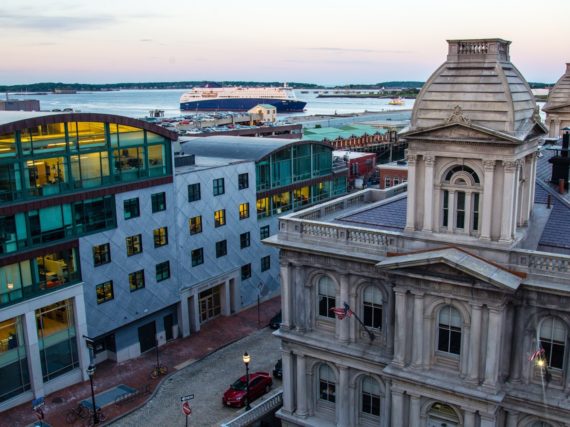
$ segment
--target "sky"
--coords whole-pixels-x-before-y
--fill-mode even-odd
[[[511,41],[511,60],[528,81],[553,83],[563,74],[566,62],[570,62],[570,0],[564,0],[404,0],[292,0],[278,1],[224,0],[1,0],[0,5],[0,86],[41,82],[96,83],[208,80],[304,82],[328,85],[406,80],[425,81],[447,56],[447,39],[502,38]]]

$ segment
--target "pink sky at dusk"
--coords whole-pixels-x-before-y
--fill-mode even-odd
[[[529,82],[555,82],[565,70],[565,63],[570,61],[568,13],[570,8],[567,0],[521,1],[402,0],[396,2],[360,0],[348,1],[330,0],[266,2],[220,0],[205,2],[191,1],[101,0],[95,1],[41,0],[4,0],[0,6],[0,32],[3,48],[0,85],[55,81],[61,82],[103,83],[147,81],[215,80],[291,81],[325,84],[372,83],[391,80],[425,80],[445,59],[447,52],[446,39],[496,37],[512,40],[511,59]]]

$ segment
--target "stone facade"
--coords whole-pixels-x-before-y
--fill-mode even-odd
[[[448,61],[428,80],[415,106],[410,130],[403,135],[408,140],[408,195],[380,201],[382,191],[367,190],[280,219],[279,234],[265,242],[281,249],[282,325],[277,335],[282,341],[284,403],[279,415],[286,426],[479,427],[569,427],[570,419],[569,333],[570,329],[570,257],[536,250],[550,214],[535,191],[538,139],[546,133],[536,114],[528,86],[508,58],[509,42],[498,39],[451,41]],[[475,86],[493,73],[501,82],[505,111],[493,107],[484,85]],[[331,309],[346,306],[352,310],[341,321]],[[452,79],[452,73],[461,73],[463,82],[473,81],[472,91]],[[451,83],[442,91],[441,75],[447,73]],[[423,101],[437,98],[441,109]],[[516,81],[518,96],[507,82]]]
[[[565,73],[558,81],[552,90],[550,91],[548,101],[542,110],[546,112],[546,122],[549,132],[549,137],[557,138],[561,136],[563,128],[570,126],[570,63],[567,63]]]

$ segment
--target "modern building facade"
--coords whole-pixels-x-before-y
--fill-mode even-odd
[[[176,136],[162,128],[127,118],[100,114],[62,114],[6,112],[0,115],[0,368],[0,408],[14,405],[51,392],[87,378],[85,370],[91,359],[83,338],[98,329],[93,326],[98,322],[121,322],[117,312],[89,311],[90,301],[112,300],[115,294],[129,293],[128,271],[119,278],[119,272],[108,270],[105,283],[92,281],[90,269],[110,261],[110,242],[115,239],[114,258],[125,252],[125,241],[115,233],[123,217],[122,199],[127,194],[173,182],[170,143]],[[141,294],[131,296],[131,300],[144,299]],[[91,239],[99,244],[94,246]]]
[[[547,103],[544,105],[543,110],[546,114],[546,125],[549,131],[549,137],[554,138],[560,137],[564,128],[570,126],[570,63],[567,63],[565,72],[550,91]]]
[[[450,40],[447,61],[433,73],[416,100],[410,128],[403,136],[408,142],[408,192],[381,201],[382,191],[366,190],[279,219],[279,233],[264,242],[280,249],[283,322],[277,335],[283,342],[283,407],[278,414],[286,426],[479,427],[566,427],[570,426],[570,360],[568,351],[570,326],[570,260],[567,239],[570,228],[570,204],[537,175],[538,144],[547,131],[540,121],[529,86],[510,60],[509,42],[499,39]]]

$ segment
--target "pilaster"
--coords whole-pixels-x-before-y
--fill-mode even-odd
[[[416,161],[417,155],[408,153],[407,156],[408,170],[407,201],[407,209],[406,224],[405,231],[415,231],[416,199],[415,201],[416,193]]]
[[[391,427],[404,427],[403,421],[404,415],[404,405],[403,398],[404,400],[403,392],[392,388],[391,394],[392,404]]]
[[[492,213],[494,189],[493,189],[495,165],[495,160],[483,160],[484,174],[483,201],[483,209],[481,221],[481,229],[480,240],[491,240]]]
[[[516,184],[515,179],[517,164],[513,161],[504,161],[503,200],[501,218],[501,229],[499,242],[508,243],[512,242],[512,223],[514,214],[513,211],[515,199]]]
[[[294,269],[295,294],[296,320],[295,318],[296,329],[298,332],[303,333],[306,331],[306,309],[305,302],[306,298],[304,282],[303,277],[303,271],[302,266],[295,266]]]
[[[428,232],[432,231],[433,223],[433,206],[434,180],[434,176],[435,156],[424,156],[425,171],[424,176],[424,207],[423,230]]]
[[[396,330],[393,364],[402,367],[404,366],[405,359],[406,339],[407,330],[406,325],[406,294],[401,290],[395,290],[396,302],[396,309],[395,332]]]
[[[498,377],[500,353],[501,339],[503,323],[503,311],[498,308],[490,307],[489,310],[489,316],[487,336],[487,353],[485,359],[486,363],[485,368],[485,377],[484,386],[495,389],[497,385]]]
[[[343,306],[343,304],[348,302],[349,298],[349,277],[345,274],[340,274],[340,300],[336,302],[339,306]],[[337,317],[336,321],[336,325],[339,332],[339,342],[344,343],[349,343],[349,327],[351,323],[347,319],[339,320]]]
[[[421,427],[421,421],[420,417],[421,413],[421,400],[419,396],[410,395],[410,399],[409,422],[409,427]]]
[[[424,296],[422,293],[414,294],[413,332],[412,361],[412,366],[415,368],[422,368],[423,364],[423,337],[424,305]]]
[[[291,326],[291,294],[290,271],[290,266],[286,263],[282,263],[280,266],[281,290],[281,296],[282,318],[281,327],[285,330],[289,330]]]
[[[479,384],[479,375],[480,355],[481,347],[480,343],[481,333],[481,314],[482,307],[474,304],[471,307],[471,325],[470,336],[467,380],[471,383],[475,384]]]
[[[304,355],[298,354],[296,358],[297,362],[297,379],[296,402],[296,415],[303,418],[307,416],[308,412],[307,411],[307,384],[306,363],[306,359]]]
[[[27,311],[24,316],[25,338],[31,388],[34,394],[34,397],[44,396],[43,381],[43,375],[41,365],[39,346],[37,329],[35,311]]]
[[[337,396],[341,396],[336,402],[338,410],[338,420],[337,427],[350,427],[350,421],[349,416],[350,412],[349,403],[349,396],[348,394],[350,390],[349,383],[349,370],[347,366],[337,365],[339,369],[339,387],[337,390]]]
[[[294,402],[295,397],[293,377],[293,373],[292,356],[291,352],[287,350],[282,350],[282,371],[283,373],[282,378],[283,400],[283,405],[282,410],[290,415],[294,411],[295,407]]]

